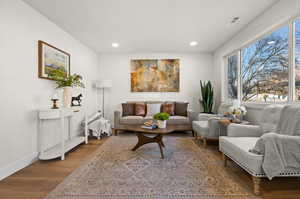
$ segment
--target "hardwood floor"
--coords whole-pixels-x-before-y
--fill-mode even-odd
[[[42,199],[50,192],[61,182],[75,169],[79,167],[83,161],[89,157],[107,138],[102,140],[90,139],[87,145],[84,144],[77,147],[67,154],[65,161],[60,161],[59,159],[48,161],[38,161],[3,180],[0,183],[0,199]]]
[[[25,168],[0,182],[0,199],[41,199],[44,197],[69,175],[75,169],[79,167],[84,160],[88,158],[106,139],[101,140],[91,139],[87,145],[82,145],[76,148],[66,155],[66,160],[62,161],[58,160],[44,161],[39,161]],[[272,199],[296,199],[300,198],[300,178],[276,178],[270,182],[266,179],[262,179],[262,193],[261,198]],[[228,161],[227,169],[233,177],[235,179],[249,189],[252,189],[252,184],[251,177],[232,161]],[[214,153],[221,155],[217,150],[218,146],[216,142],[208,142],[207,149]],[[203,143],[198,143],[201,148]]]

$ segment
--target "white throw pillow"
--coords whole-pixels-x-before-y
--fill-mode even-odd
[[[161,104],[147,104],[147,112],[146,116],[153,116],[158,113],[160,113],[161,108]]]

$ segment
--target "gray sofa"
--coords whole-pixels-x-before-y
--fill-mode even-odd
[[[230,124],[228,127],[228,136],[224,136],[220,137],[219,142],[219,150],[223,153],[224,163],[225,167],[227,163],[227,158],[231,159],[240,166],[252,176],[254,187],[254,193],[258,195],[260,192],[260,181],[261,177],[266,177],[262,166],[264,159],[264,155],[249,152],[249,150],[254,148],[257,142],[263,134],[273,132],[280,134],[285,127],[280,126],[281,115],[284,114],[282,110],[285,110],[282,105],[269,105],[263,109],[258,125],[250,125]],[[282,173],[278,176],[300,176],[300,171],[287,171]],[[292,118],[299,122],[299,118]]]
[[[196,135],[196,139],[202,139],[203,141],[204,147],[206,147],[207,139],[218,139],[219,137],[220,126],[216,117],[218,117],[218,115],[224,115],[225,111],[226,113],[231,105],[231,104],[222,103],[219,107],[218,109],[218,113],[216,114],[212,114],[200,113],[195,121],[192,122],[192,126],[194,131]]]
[[[122,116],[122,112],[121,110],[118,110],[114,111],[114,128],[117,128],[121,126],[122,125],[141,125],[147,121],[148,121],[154,118],[150,116],[141,117],[143,116]],[[182,116],[176,115],[172,116],[171,115],[169,120],[167,120],[167,124],[179,125],[186,124],[191,124],[191,121],[192,123],[194,117],[194,113],[192,110],[188,109],[187,110],[187,116]],[[152,101],[143,101],[141,102],[148,103],[160,103],[162,104],[166,102],[160,101],[156,102]]]

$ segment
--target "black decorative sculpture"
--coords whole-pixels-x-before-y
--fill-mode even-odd
[[[81,101],[82,94],[80,94],[76,97],[72,97],[71,107],[72,106],[81,106],[81,103],[82,99]],[[75,103],[74,105],[74,101],[77,101],[76,105]]]

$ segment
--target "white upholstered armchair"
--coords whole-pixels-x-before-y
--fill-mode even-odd
[[[212,114],[200,113],[198,116],[197,120],[192,122],[193,129],[196,134],[196,139],[202,139],[203,141],[204,147],[206,147],[207,141],[207,139],[218,139],[219,137],[219,126],[218,119],[215,118],[219,115],[224,115],[224,113],[228,111],[229,107],[230,107],[233,105],[224,103],[219,106],[218,113],[216,114]]]

